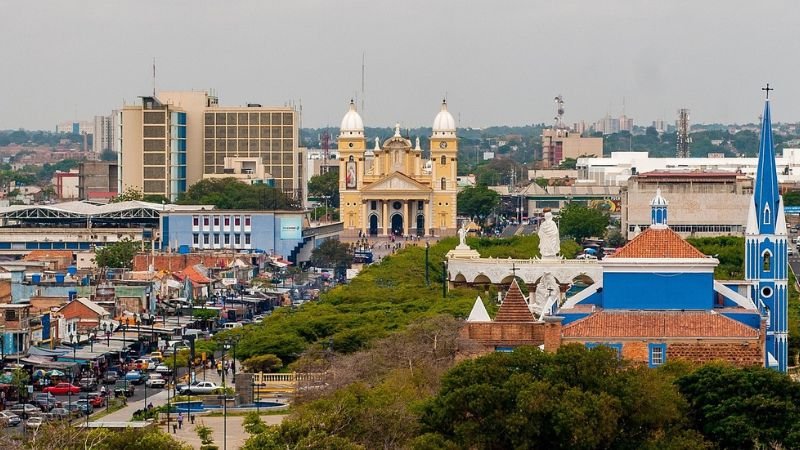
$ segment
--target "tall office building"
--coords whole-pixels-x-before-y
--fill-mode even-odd
[[[172,201],[187,188],[186,172],[187,148],[186,130],[187,112],[163,103],[154,97],[143,97],[141,106],[124,106],[122,114],[122,137],[121,172],[123,189],[133,188],[139,190],[145,195],[161,195]]]
[[[95,116],[94,121],[93,150],[96,154],[100,154],[105,150],[113,149],[114,134],[113,119],[114,114],[108,116]]]
[[[216,97],[204,91],[159,92],[155,97],[143,97],[142,104],[123,108],[121,122],[121,189],[136,188],[147,194],[163,195],[173,201],[190,186],[207,176],[212,177],[225,173],[225,159],[259,157],[275,186],[296,199],[303,199],[302,164],[300,155],[297,111],[290,107],[266,107],[256,104],[239,107],[220,106]]]

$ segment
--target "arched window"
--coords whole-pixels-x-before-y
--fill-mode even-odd
[[[763,271],[770,271],[771,263],[771,255],[768,251],[763,253]]]
[[[349,156],[349,160],[350,162],[354,161],[354,156],[350,155],[352,156]]]
[[[766,224],[770,224],[771,221],[771,217],[769,205],[768,204],[764,206],[763,215],[763,223]]]
[[[447,159],[445,155],[442,155],[441,158],[441,165],[446,165],[446,163]]]
[[[441,180],[441,190],[445,190],[446,188],[446,178],[442,177]]]

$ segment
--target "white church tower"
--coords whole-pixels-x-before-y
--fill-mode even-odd
[[[745,278],[753,282],[752,297],[762,314],[767,317],[766,356],[765,365],[783,372],[787,372],[788,348],[787,336],[788,324],[788,293],[787,284],[788,278],[787,229],[785,220],[783,200],[779,190],[772,137],[769,97],[770,88],[767,84],[767,98],[764,109],[759,149],[759,156],[753,196],[750,206],[746,231]]]

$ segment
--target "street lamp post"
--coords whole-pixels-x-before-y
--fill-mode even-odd
[[[73,354],[73,364],[77,363],[76,362],[76,349],[78,338],[75,333],[70,333],[70,343],[72,344]],[[70,385],[68,389],[68,402],[71,406],[71,397],[72,387],[74,384],[74,374],[72,368],[69,368],[69,373]]]
[[[225,367],[225,352],[230,346],[230,341],[225,341],[227,342],[223,345],[222,362],[223,366],[222,375],[223,411],[223,450],[227,450],[227,392],[225,382],[225,376],[226,372]]]

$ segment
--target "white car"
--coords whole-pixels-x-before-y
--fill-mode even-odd
[[[203,382],[198,382],[189,386],[182,387],[179,393],[184,394],[211,394],[220,387],[212,382],[207,381]]]
[[[171,373],[171,371],[169,367],[165,365],[161,364],[162,365],[158,365],[155,369],[155,372],[158,374],[167,374]]]
[[[145,384],[149,388],[164,388],[166,385],[166,380],[159,373],[151,374]]]

